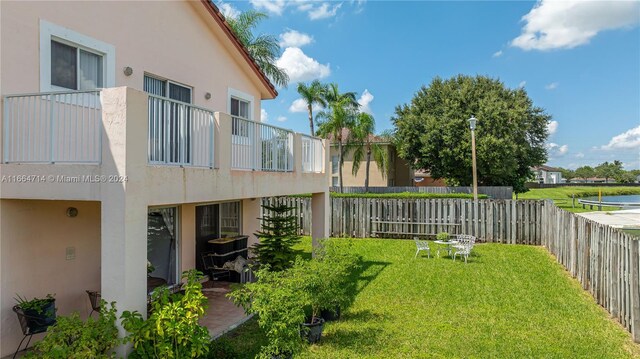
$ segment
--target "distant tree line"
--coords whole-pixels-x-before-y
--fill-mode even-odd
[[[605,182],[609,182],[613,180],[618,183],[633,183],[637,180],[637,176],[640,175],[640,170],[624,170],[623,165],[621,161],[616,160],[612,162],[607,161],[600,164],[595,167],[587,166],[582,166],[575,169],[575,170],[560,168],[563,178],[568,181],[575,179],[579,179],[586,180],[590,178],[601,178],[605,179]]]

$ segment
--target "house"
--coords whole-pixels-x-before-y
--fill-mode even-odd
[[[155,266],[154,277],[171,284],[179,281],[180,272],[201,266],[199,259],[209,240],[223,235],[252,234],[260,227],[261,198],[312,192],[313,238],[328,237],[328,142],[258,122],[262,101],[277,97],[277,91],[232,33],[218,9],[209,0],[157,2],[0,2],[2,110],[0,145],[0,257],[1,287],[0,357],[13,353],[22,337],[17,317],[12,311],[16,294],[30,298],[55,293],[58,313],[65,316],[76,310],[86,317],[90,309],[85,290],[100,290],[103,299],[117,302],[118,311],[135,310],[146,314],[147,296],[147,259]],[[250,235],[249,245],[257,240]]]
[[[432,177],[430,172],[422,170],[414,171],[414,182],[416,187],[445,187],[446,183],[444,179],[440,178],[436,178]]]
[[[532,170],[535,174],[536,180],[538,183],[547,184],[557,184],[566,182],[562,179],[562,174],[560,169],[544,165],[540,165],[542,166],[533,167]]]
[[[377,136],[371,135],[371,141],[374,142],[386,152],[389,162],[386,174],[381,170],[372,155],[370,163],[369,185],[371,187],[413,186],[413,173],[406,161],[398,156],[397,152],[393,144]],[[352,172],[354,161],[353,151],[349,151],[344,155],[343,176],[343,186],[364,187],[366,172],[366,160],[361,161],[358,173],[354,176]],[[331,166],[329,184],[331,186],[339,186],[339,147],[337,142],[332,141],[330,148],[330,160]],[[348,130],[343,128],[343,138],[348,135]]]

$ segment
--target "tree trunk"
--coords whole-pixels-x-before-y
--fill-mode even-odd
[[[312,110],[312,106],[310,103],[308,106],[308,111],[310,128],[311,136],[315,136],[314,130],[313,117]]]
[[[340,193],[343,193],[343,175],[342,168],[343,162],[342,155],[343,157],[342,143],[342,139],[341,136],[338,140],[339,150],[339,181]]]
[[[365,173],[365,184],[364,182],[365,189],[365,193],[368,192],[369,186],[370,163],[371,157],[371,150],[369,147],[367,150],[366,162]]]

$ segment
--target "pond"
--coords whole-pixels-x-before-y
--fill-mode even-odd
[[[640,207],[640,195],[620,195],[616,196],[602,196],[602,202],[611,203],[623,203],[627,204],[631,203],[636,204]],[[585,200],[594,201],[598,201],[598,196],[590,197],[582,198]]]

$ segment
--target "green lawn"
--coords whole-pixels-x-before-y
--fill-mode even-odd
[[[364,268],[353,276],[358,289],[352,306],[347,309],[340,321],[327,323],[322,343],[308,347],[299,357],[304,358],[580,358],[640,358],[640,346],[633,343],[628,333],[608,315],[542,247],[489,244],[478,244],[468,264],[447,258],[421,257],[413,259],[415,248],[414,241],[366,239],[354,239],[352,249],[363,256]],[[264,339],[254,320],[227,335],[233,347],[246,358],[253,358]],[[309,256],[310,243],[307,238],[300,248]]]
[[[600,189],[603,196],[612,195],[640,194],[640,187],[576,187],[568,186],[566,187],[561,187],[537,189],[531,189],[527,192],[518,195],[518,199],[552,199],[557,206],[568,211],[575,212],[588,212],[595,211],[588,208],[583,209],[581,204],[578,204],[577,199],[583,197],[597,196]],[[619,207],[603,207],[602,210],[607,211],[619,210]],[[575,207],[573,207],[572,195],[576,196]]]

